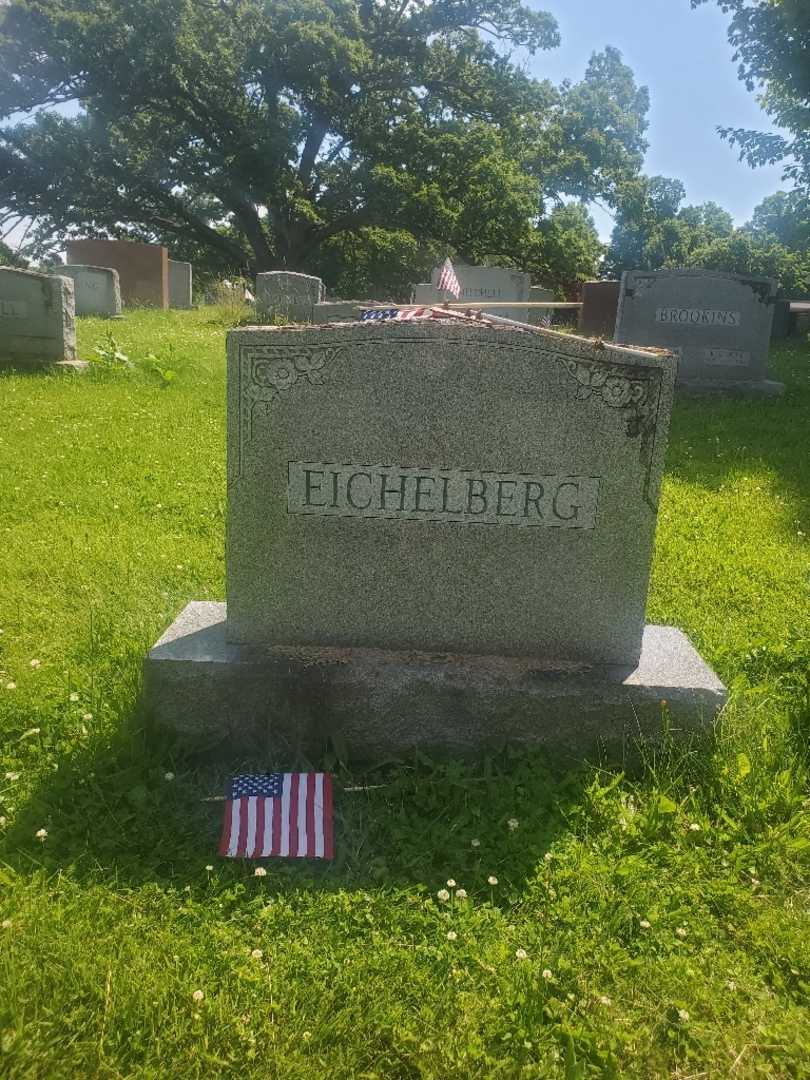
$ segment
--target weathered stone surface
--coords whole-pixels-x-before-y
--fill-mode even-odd
[[[324,299],[324,288],[322,280],[316,276],[284,271],[274,271],[256,275],[256,298],[257,310],[267,317],[274,316],[295,323],[311,323],[313,319],[313,307]]]
[[[359,323],[317,328],[245,328],[229,333],[229,508],[227,557],[229,640],[244,643],[367,647],[532,656],[553,660],[634,665],[640,654],[649,570],[675,367],[669,354],[605,346],[548,331],[526,332],[451,321]]]
[[[130,306],[144,305],[165,309],[169,306],[168,250],[160,245],[121,240],[87,239],[69,241],[66,246],[68,264],[91,265],[112,268],[118,271],[122,298],[125,305]]]
[[[614,336],[621,283],[617,281],[608,280],[585,282],[582,287],[582,306],[579,312],[578,328],[580,333],[589,337],[599,337],[611,341]]]
[[[70,278],[54,276],[11,268],[0,268],[0,365],[40,366],[76,360],[74,283]]]
[[[190,603],[149,653],[145,667],[146,692],[154,714],[194,743],[218,744],[237,753],[271,745],[275,753],[291,760],[298,751],[315,757],[328,748],[329,738],[339,736],[353,758],[388,758],[415,748],[456,756],[477,754],[506,745],[546,746],[558,760],[600,753],[613,760],[626,761],[639,737],[656,738],[662,730],[662,700],[666,700],[671,731],[708,724],[726,699],[725,688],[678,629],[647,625],[637,666],[552,665],[540,659],[406,653],[372,649],[253,647],[228,643],[225,603]]]
[[[326,301],[314,304],[312,310],[312,323],[321,324],[332,322],[353,321],[359,318],[360,308],[370,306],[370,301],[350,300],[336,300],[332,301]]]
[[[86,315],[108,317],[118,317],[121,313],[122,305],[118,272],[113,268],[79,265],[65,265],[57,268],[55,272],[60,276],[72,278],[74,284],[75,298],[75,314]]]
[[[775,300],[773,307],[773,321],[771,335],[771,340],[780,340],[789,337],[793,331],[794,323],[794,319],[791,312],[791,302],[788,300]]]
[[[169,281],[169,308],[188,309],[192,308],[192,266],[191,262],[185,262],[168,259]]]
[[[740,276],[709,270],[689,269],[648,272],[632,271],[623,274],[615,334],[615,342],[670,348],[678,357],[678,383],[694,389],[747,392],[756,391],[757,384],[768,382],[768,355],[772,324],[775,283],[769,279]],[[770,394],[782,384],[772,384],[762,392]]]

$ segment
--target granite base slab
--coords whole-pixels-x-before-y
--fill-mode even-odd
[[[635,669],[540,662],[533,658],[430,654],[369,649],[233,645],[226,640],[226,604],[214,602],[191,602],[149,652],[145,662],[145,700],[156,724],[176,730],[191,747],[221,746],[224,752],[247,752],[259,748],[281,758],[300,753],[316,756],[328,749],[331,739],[345,747],[351,760],[378,760],[418,749],[447,756],[471,756],[508,745],[543,746],[568,760],[597,756],[610,760],[626,760],[640,736],[654,739],[661,731],[665,711],[672,731],[689,730],[708,725],[727,699],[727,690],[680,630],[671,627],[646,626],[640,662]]]
[[[762,379],[763,380],[739,381],[732,380],[726,381],[692,380],[679,381],[676,385],[676,394],[695,397],[775,398],[780,397],[784,392],[786,386],[782,383],[774,380]]]

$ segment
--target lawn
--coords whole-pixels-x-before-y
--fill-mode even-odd
[[[539,755],[502,755],[469,767],[417,758],[364,775],[350,762],[335,766],[337,859],[330,866],[268,865],[266,877],[215,856],[222,804],[203,800],[222,786],[223,763],[184,759],[181,746],[150,731],[137,704],[143,654],[189,599],[223,598],[225,314],[210,307],[192,312],[131,312],[119,323],[79,319],[80,354],[100,359],[88,375],[0,375],[0,1077],[27,1078],[210,1077],[810,1077],[810,700],[810,342],[793,341],[774,348],[774,369],[789,391],[777,402],[677,403],[658,527],[648,619],[681,626],[733,691],[730,704],[713,731],[688,743],[676,738],[644,750],[644,769],[627,776],[591,765],[566,774]],[[135,366],[116,365],[116,346]]]

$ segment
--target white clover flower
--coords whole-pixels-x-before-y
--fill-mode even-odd
[[[5,773],[5,780],[10,782],[14,782],[20,778],[20,772],[14,772],[10,771]]]
[[[676,936],[682,939],[687,938],[687,930],[682,927],[678,927],[675,931]]]
[[[200,989],[198,989],[193,992],[192,997],[193,1001],[198,1003],[203,1001],[204,997],[204,992]]]
[[[78,692],[71,692],[69,696],[69,700],[74,703],[79,701],[79,696]]]
[[[691,822],[689,826],[689,830],[693,832],[697,832],[701,831],[701,827],[699,823],[695,822]]]
[[[437,897],[440,901],[447,902],[450,898],[450,894],[447,889],[440,889],[437,893]]]
[[[552,980],[553,976],[551,970],[546,968],[542,972],[542,978],[547,981]]]
[[[651,928],[651,923],[646,919],[641,919],[639,923],[640,927],[645,930]]]
[[[733,980],[727,980],[726,985],[727,989],[733,992],[737,990],[737,983]]]
[[[259,866],[254,871],[254,876],[259,877],[264,877],[268,874],[266,868]]]
[[[495,887],[498,883],[498,878],[494,875],[490,875],[487,880],[489,885]]]
[[[448,941],[453,941],[457,940],[457,936],[458,936],[456,932],[452,930],[448,931],[446,936]]]
[[[544,857],[544,861],[548,863],[552,861],[553,856],[551,852],[549,851],[545,853]]]
[[[47,839],[48,833],[45,828],[40,828],[35,834],[36,838],[43,842]]]
[[[14,690],[17,688],[17,684],[13,681],[9,681],[8,683],[7,681],[5,688],[10,691]]]
[[[465,889],[459,888],[456,892],[456,899],[461,900],[467,899],[467,893]]]
[[[678,1009],[678,1017],[681,1022],[686,1023],[690,1020],[690,1016],[689,1012],[685,1009]]]
[[[307,1030],[306,1030],[302,1032],[302,1038],[306,1041],[310,1040],[312,1036],[311,1032]]]
[[[515,818],[511,818],[507,820],[507,825],[510,831],[515,831],[519,826],[519,820]]]
[[[0,816],[0,828],[1,828],[5,827],[7,818],[3,815],[4,816]]]
[[[84,722],[88,722],[92,720],[93,719],[93,715],[91,712],[87,712],[83,714],[82,719]]]
[[[457,882],[453,879],[451,878],[447,880],[447,884],[448,888],[455,888]]]
[[[515,953],[516,959],[520,960],[524,960],[528,959],[528,953],[522,948],[518,948]]]
[[[30,669],[37,670],[41,665],[41,661],[36,658],[32,658],[29,663]]]
[[[760,880],[756,877],[752,877],[751,882],[752,887],[756,888],[757,887],[761,884]]]
[[[260,960],[263,956],[263,952],[260,948],[256,948],[251,951],[251,958],[255,960]]]
[[[204,869],[208,872],[213,872],[214,868],[212,864],[207,864]]]
[[[476,838],[475,838],[471,840],[471,847],[476,848],[480,847],[480,840]]]
[[[10,929],[12,925],[12,920],[9,918],[5,918],[0,925],[3,930]]]
[[[170,782],[175,779],[175,775],[172,771],[167,771],[164,775],[164,780]]]
[[[606,995],[601,995],[599,998],[599,1003],[605,1006],[610,1006],[612,1003],[611,999]]]

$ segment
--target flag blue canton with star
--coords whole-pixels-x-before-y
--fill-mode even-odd
[[[225,798],[232,799],[243,797],[270,797],[277,798],[281,796],[282,790],[283,773],[256,775],[240,774],[233,777],[229,783]]]
[[[361,317],[361,321],[367,321],[391,319],[396,319],[398,315],[398,309],[394,308],[388,309],[370,309],[362,312]]]

